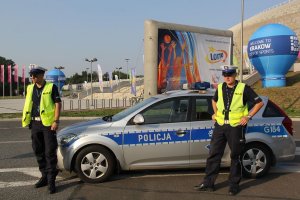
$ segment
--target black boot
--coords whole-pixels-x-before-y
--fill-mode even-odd
[[[54,194],[56,191],[55,181],[50,181],[48,184],[48,189],[50,194]]]
[[[35,188],[38,188],[46,186],[48,183],[47,182],[47,178],[48,177],[44,176],[43,177],[42,176],[36,184],[35,182]]]

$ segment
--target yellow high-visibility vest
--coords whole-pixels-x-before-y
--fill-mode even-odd
[[[40,115],[42,122],[43,126],[51,126],[54,121],[55,117],[55,104],[53,101],[51,96],[52,94],[53,83],[48,83],[46,82],[41,95],[40,108]],[[35,84],[32,84],[27,87],[27,93],[24,106],[23,113],[22,122],[22,126],[25,127],[29,125],[31,120],[32,104],[33,106],[32,97],[34,85]]]
[[[229,124],[233,127],[237,127],[240,123],[241,118],[248,115],[248,107],[247,105],[243,105],[243,94],[245,86],[245,84],[239,82],[236,87],[233,95],[231,104],[229,110]],[[223,125],[224,124],[225,116],[224,110],[225,110],[222,87],[223,83],[222,83],[218,85],[218,100],[216,105],[217,107],[217,111],[215,119],[219,125]]]

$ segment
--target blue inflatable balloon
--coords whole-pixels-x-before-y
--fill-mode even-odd
[[[63,86],[65,85],[65,81],[66,79],[65,75],[62,71],[57,69],[55,69],[48,71],[46,74],[46,81],[54,83],[58,88],[61,92]]]
[[[283,25],[279,24],[269,24],[259,28],[251,37],[249,42],[247,51],[250,60],[252,64],[257,70],[260,74],[262,78],[262,83],[263,87],[282,87],[286,85],[286,80],[285,75],[296,60],[299,50],[298,38],[294,32],[289,28]]]

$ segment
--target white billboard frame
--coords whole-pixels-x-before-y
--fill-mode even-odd
[[[223,30],[200,27],[184,25],[157,21],[153,20],[145,20],[144,25],[144,99],[157,94],[157,88],[158,66],[157,68],[158,60],[158,29],[164,29],[180,31],[203,34],[208,35],[226,37],[231,37],[231,45],[229,58],[230,62],[229,64],[232,64],[233,40],[233,32],[229,30]]]

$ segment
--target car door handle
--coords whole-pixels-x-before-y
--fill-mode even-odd
[[[187,132],[183,130],[179,129],[181,130],[177,130],[176,135],[183,135],[187,134]]]

